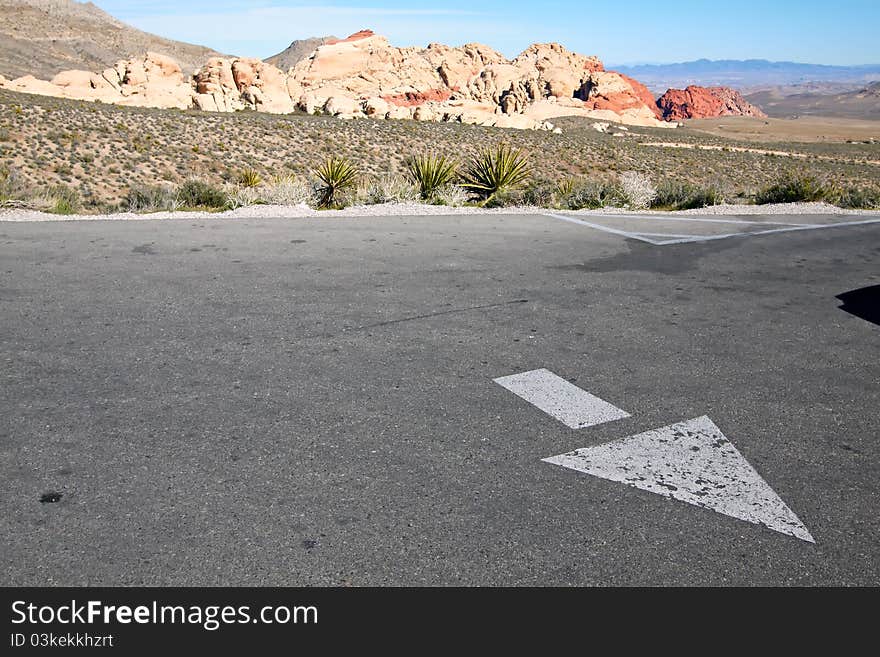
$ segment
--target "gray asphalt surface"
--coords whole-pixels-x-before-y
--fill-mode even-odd
[[[484,217],[170,221],[0,224],[0,583],[8,585],[736,585],[880,584],[880,422],[880,327],[841,310],[836,295],[880,283],[880,224],[659,247],[546,217]],[[815,536],[814,545],[735,519],[629,487],[542,463],[540,459],[704,415],[710,416]],[[632,413],[628,419],[575,432],[494,383],[493,378],[544,367]],[[55,503],[39,501],[48,493],[62,494]]]

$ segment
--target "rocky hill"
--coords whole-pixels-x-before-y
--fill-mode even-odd
[[[286,65],[299,58],[287,71],[269,62],[246,58],[210,57],[191,75],[171,57],[158,52],[123,59],[97,70],[73,69],[60,72],[47,81],[28,74],[10,81],[0,77],[0,86],[13,91],[134,106],[228,112],[247,109],[278,114],[302,112],[351,118],[406,119],[441,122],[454,122],[521,129],[553,129],[552,118],[577,116],[638,126],[673,127],[679,119],[743,114],[762,117],[761,111],[747,103],[736,91],[720,87],[671,90],[658,102],[646,87],[631,77],[607,70],[598,58],[574,53],[556,43],[533,44],[512,61],[488,46],[472,43],[457,48],[435,43],[424,48],[392,46],[386,38],[366,29],[345,39],[321,39],[308,57],[297,57],[309,44],[296,42],[273,60]]]
[[[325,44],[340,41],[336,36],[327,36],[325,37],[315,37],[293,41],[288,48],[281,52],[263,60],[267,63],[271,64],[283,71],[287,71],[295,66],[302,60],[309,56],[319,47]]]
[[[12,78],[30,74],[45,79],[50,79],[60,71],[72,69],[100,70],[113,65],[116,61],[152,51],[174,58],[186,72],[194,72],[207,58],[219,54],[207,48],[170,40],[140,31],[117,20],[93,4],[64,0],[4,0],[0,5],[0,74]]]
[[[701,87],[692,85],[683,90],[679,89],[670,89],[657,101],[657,105],[664,119],[671,121],[710,118],[725,116],[741,116],[766,117],[765,113],[759,108],[750,103],[738,92],[726,87]]]
[[[257,59],[212,57],[190,78],[171,59],[156,53],[122,61],[100,72],[74,70],[62,72],[47,82],[28,75],[11,81],[0,80],[0,86],[16,91],[137,106],[189,108],[225,112],[249,109],[273,113],[323,113],[343,117],[403,118],[521,128],[551,128],[547,120],[563,116],[582,116],[634,125],[666,126],[649,90],[629,77],[608,71],[598,59],[573,53],[558,44],[534,44],[512,61],[486,45],[470,44],[457,48],[434,43],[424,48],[396,48],[387,39],[366,29],[343,40],[325,42],[288,72]]]

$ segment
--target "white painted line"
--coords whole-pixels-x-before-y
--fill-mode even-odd
[[[732,224],[749,225],[809,226],[814,224],[810,224],[786,222],[746,220],[742,219],[717,219],[702,217],[698,215],[680,216],[676,216],[667,214],[654,213],[650,214],[593,214],[588,216],[603,218],[626,219],[651,219],[663,221],[694,223]]]
[[[654,430],[613,442],[546,459],[546,462],[648,491],[756,524],[813,543],[814,539],[799,519],[752,467],[712,421],[706,416]]]
[[[648,232],[639,231],[641,232],[631,233],[634,235],[648,237],[655,237],[678,238],[698,238],[703,237],[699,235],[687,234],[654,233]]]
[[[630,232],[574,218],[569,216],[552,213],[548,213],[544,216],[576,224],[585,226],[605,232],[648,243],[655,246],[664,246],[712,241],[740,237],[749,237],[781,233],[867,225],[880,223],[880,219],[872,219],[848,222],[840,222],[829,224],[780,224],[787,227],[766,230],[707,236],[692,236],[669,240],[659,240],[650,238],[655,234]],[[647,215],[617,215],[632,218],[653,218]],[[738,223],[761,224],[766,222],[747,222],[731,221],[722,223]],[[668,219],[661,216],[662,221]],[[716,221],[714,220],[700,220],[704,221]]]
[[[498,378],[495,382],[571,428],[580,429],[630,417],[628,413],[583,390],[546,369],[539,370]]]
[[[656,246],[660,246],[665,243],[658,241],[646,237],[642,237],[637,234],[585,221],[564,215],[554,214],[547,214],[546,216],[571,223],[596,229],[605,232],[649,243]]]
[[[748,237],[791,232],[795,232],[867,225],[880,223],[880,219],[867,220],[850,222],[842,222],[830,224],[807,225],[784,228],[719,235],[702,237],[690,239],[682,239],[665,241],[659,244],[661,246],[698,242],[704,242],[730,238],[743,237]]]

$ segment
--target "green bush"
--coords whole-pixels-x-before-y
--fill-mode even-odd
[[[426,201],[433,199],[439,190],[452,182],[456,175],[457,163],[443,156],[433,156],[425,154],[420,156],[411,156],[406,163],[406,175],[409,181],[419,188],[420,197]]]
[[[786,178],[770,186],[764,188],[756,194],[755,203],[761,205],[779,203],[814,202],[824,200],[830,191],[818,179],[809,176],[794,178]]]
[[[177,195],[177,199],[182,206],[189,208],[202,208],[217,209],[226,207],[228,200],[227,194],[223,190],[213,186],[203,181],[195,179],[191,179],[182,184],[178,190]]]
[[[317,189],[318,199],[318,207],[322,209],[338,208],[342,207],[342,193],[356,187],[359,174],[357,170],[349,161],[344,158],[334,156],[328,159],[324,164],[313,171],[319,181]]]
[[[64,215],[71,215],[81,209],[82,205],[82,199],[79,191],[73,188],[62,185],[58,185],[50,189],[47,195],[47,199],[50,203],[49,212],[53,214]]]
[[[503,144],[494,150],[487,149],[471,159],[462,172],[460,185],[473,194],[485,204],[490,203],[496,196],[515,189],[523,185],[531,175],[531,169],[526,156],[521,150],[510,148],[507,144]]]
[[[704,188],[696,188],[684,203],[680,204],[676,209],[680,210],[697,209],[718,205],[724,202],[724,196],[718,188],[714,187],[708,187]]]
[[[880,188],[876,187],[840,187],[832,190],[829,194],[827,200],[837,206],[846,209],[880,209]]]
[[[493,195],[488,199],[481,203],[482,207],[487,208],[498,208],[520,206],[524,205],[524,193],[520,190],[508,189],[504,189]]]
[[[697,209],[717,205],[723,202],[723,195],[717,187],[698,187],[688,183],[679,181],[666,181],[657,186],[657,194],[650,206],[655,209],[682,210]]]

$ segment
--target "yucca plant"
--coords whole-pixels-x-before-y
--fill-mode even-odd
[[[262,179],[259,173],[255,170],[251,168],[247,168],[240,172],[238,179],[240,185],[247,188],[251,188],[259,186],[262,182]]]
[[[576,191],[577,181],[574,177],[569,176],[558,182],[555,190],[559,199],[568,199]]]
[[[453,181],[456,175],[457,163],[444,156],[434,156],[426,154],[409,157],[406,163],[406,175],[409,181],[418,187],[421,199],[426,201],[434,198],[439,191]]]
[[[527,181],[531,174],[531,169],[526,156],[521,150],[514,149],[503,143],[496,150],[486,149],[470,160],[461,175],[461,186],[479,197],[484,204],[490,203],[498,195],[521,186]]]
[[[335,156],[330,158],[321,166],[313,171],[319,180],[317,191],[318,197],[318,207],[323,209],[339,207],[341,193],[357,185],[358,171],[347,159]]]

